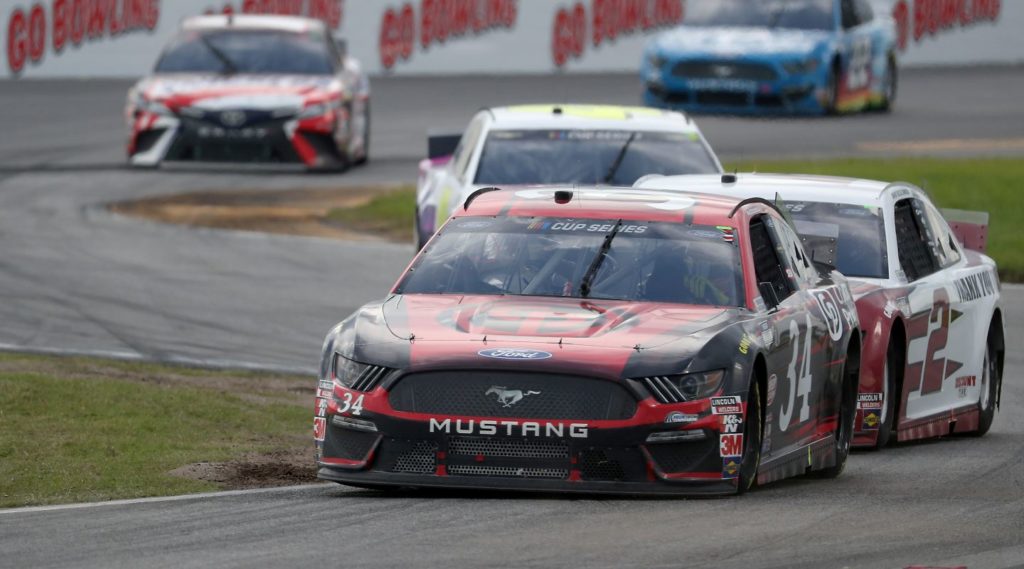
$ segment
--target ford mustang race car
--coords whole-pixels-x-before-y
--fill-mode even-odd
[[[140,81],[129,91],[125,114],[129,130],[127,150],[130,165],[155,167],[165,162],[218,163],[268,163],[316,169],[342,169],[368,160],[370,85],[358,62],[347,54],[344,42],[334,40],[323,22],[299,17],[241,15],[196,17],[185,20],[180,33],[163,51],[152,75]]]
[[[650,106],[683,109],[694,112],[817,114],[855,111],[870,107],[889,111],[895,100],[897,88],[896,34],[893,20],[882,13],[876,14],[868,0],[689,0],[684,25],[661,34],[648,43],[642,65],[645,103]]]
[[[903,441],[966,432],[982,435],[990,430],[1000,399],[1005,348],[999,279],[995,262],[982,253],[987,233],[987,215],[970,212],[945,212],[954,222],[947,222],[923,191],[909,184],[835,178],[764,175],[740,175],[735,183],[723,184],[717,177],[705,176],[646,179],[638,187],[715,193],[728,196],[782,198],[808,251],[822,262],[833,264],[850,279],[864,335],[855,446],[881,447],[891,440]]]
[[[680,113],[633,107],[578,105],[529,105],[484,110],[475,115],[462,136],[437,136],[430,139],[428,159],[421,161],[417,188],[415,226],[415,242],[420,248],[461,202],[476,189],[490,185],[565,184],[628,186],[645,174],[689,174],[721,172],[721,165],[694,122]]]
[[[525,187],[517,189],[484,188],[475,192],[419,254],[385,300],[366,305],[330,331],[324,343],[314,420],[320,478],[363,487],[411,486],[624,493],[738,493],[756,484],[811,472],[831,478],[843,471],[853,434],[861,336],[855,307],[844,277],[835,271],[818,271],[779,212],[767,201],[622,189]]]

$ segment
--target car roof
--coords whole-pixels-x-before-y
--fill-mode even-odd
[[[788,201],[825,202],[834,202],[865,206],[883,206],[883,191],[892,187],[905,187],[915,189],[913,185],[901,183],[892,184],[873,180],[827,176],[783,174],[736,173],[734,183],[724,181],[721,175],[648,176],[637,181],[634,187],[645,189],[711,193],[742,198],[755,196],[774,201],[776,194]]]
[[[631,130],[677,132],[699,132],[697,124],[681,112],[642,107],[607,105],[573,104],[549,103],[490,108],[488,111],[492,118],[492,128],[503,129],[585,129],[608,130]]]
[[[234,28],[248,30],[268,30],[301,33],[324,28],[321,21],[309,18],[294,16],[258,15],[243,14],[241,15],[208,15],[191,17],[184,20],[181,26],[182,30],[209,30],[230,29]]]
[[[558,217],[576,219],[637,220],[693,223],[697,225],[734,226],[736,222],[730,215],[743,200],[726,196],[674,191],[643,190],[615,187],[586,187],[521,186],[504,188],[485,188],[470,196],[468,207],[464,205],[456,208],[455,217],[468,216]],[[557,203],[556,192],[571,192],[571,199],[565,203]],[[757,203],[748,207],[760,207]]]

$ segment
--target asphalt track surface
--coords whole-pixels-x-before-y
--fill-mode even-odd
[[[771,486],[739,499],[659,500],[598,499],[500,494],[375,493],[330,485],[177,500],[0,512],[0,567],[414,566],[745,567],[902,567],[910,564],[981,567],[1024,567],[1024,428],[1021,339],[1024,288],[1008,287],[1003,290],[1010,346],[1003,407],[990,434],[983,439],[959,438],[853,455],[847,472],[837,481],[797,480]],[[227,172],[131,171],[123,168],[120,112],[127,83],[116,81],[0,83],[0,329],[0,348],[29,350],[60,350],[165,360],[299,370],[314,369],[323,332],[361,303],[382,295],[410,258],[412,247],[385,243],[351,243],[164,226],[110,215],[101,206],[110,201],[204,189],[281,188],[412,181],[426,129],[459,130],[477,107],[517,102],[558,101],[633,103],[638,98],[634,76],[481,79],[388,79],[375,82],[372,165],[338,176]],[[724,158],[843,156],[877,152],[877,144],[971,139],[983,141],[984,153],[1005,152],[1024,136],[1024,75],[1019,67],[910,71],[904,78],[899,109],[892,115],[762,121],[708,116],[699,122]],[[977,151],[979,145],[943,145],[953,155]]]

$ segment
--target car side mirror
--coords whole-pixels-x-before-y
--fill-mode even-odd
[[[458,147],[461,140],[461,134],[432,134],[428,133],[428,158],[432,160],[452,156]]]
[[[760,282],[758,285],[759,292],[767,305],[769,311],[775,311],[780,303],[780,302],[777,294],[773,286],[770,282]]]

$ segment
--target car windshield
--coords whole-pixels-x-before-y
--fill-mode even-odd
[[[497,130],[490,133],[484,146],[474,183],[481,185],[509,185],[562,184],[631,186],[637,179],[648,174],[676,175],[681,174],[716,173],[720,170],[697,134],[585,130]]]
[[[831,30],[835,28],[835,17],[833,11],[833,0],[690,0],[687,5],[685,24],[691,26],[716,26],[782,28],[805,30]]]
[[[849,277],[888,278],[888,261],[883,217],[881,208],[847,204],[790,201],[784,204],[789,211],[806,249],[817,260],[832,264],[841,272]]]
[[[318,31],[299,33],[268,30],[218,30],[201,32],[191,31],[180,35],[166,48],[156,66],[156,73],[222,73],[328,75],[335,71],[325,38]]]
[[[660,222],[524,217],[470,217],[452,219],[431,242],[400,282],[397,291],[403,294],[454,294],[545,296],[726,306],[739,306],[742,302],[742,271],[731,228]]]

